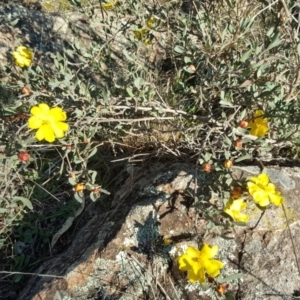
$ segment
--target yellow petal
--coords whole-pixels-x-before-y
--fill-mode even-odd
[[[149,18],[146,22],[146,25],[149,29],[153,29],[156,25],[156,21],[155,17],[151,16],[153,17]]]
[[[258,181],[258,183],[259,183],[264,186],[267,186],[269,183],[269,178],[267,174],[263,173],[261,174],[257,177]]]
[[[276,191],[276,187],[273,183],[269,183],[265,188],[265,191],[269,193],[275,193]]]
[[[252,196],[255,202],[259,204],[261,207],[265,207],[265,206],[269,205],[270,202],[269,199],[268,195],[262,190],[260,191],[255,192]]]
[[[49,106],[47,105],[48,104],[42,103],[37,106],[32,107],[30,111],[31,114],[38,117],[41,117],[41,115],[47,115],[49,112]]]
[[[199,269],[197,273],[195,273],[192,271],[188,271],[187,277],[189,281],[193,283],[194,282],[200,281],[198,282],[203,283],[205,282],[205,271],[204,267],[203,267]]]
[[[200,251],[196,249],[193,247],[188,247],[185,253],[178,258],[179,268],[179,269],[183,271],[194,270],[194,273],[198,273],[197,272],[199,268],[198,258],[200,257]]]
[[[264,115],[264,111],[262,110],[256,110],[254,114],[255,119],[256,118],[261,117]]]
[[[51,125],[55,136],[57,137],[55,138],[61,138],[65,136],[65,131],[69,130],[68,129],[68,124],[61,122],[56,122]]]
[[[67,116],[66,118],[66,114],[60,107],[57,107],[50,109],[49,114],[54,117],[54,120],[57,121],[62,121],[66,120]]]
[[[249,216],[246,214],[245,214],[237,211],[233,213],[234,217],[233,216],[234,221],[239,222],[247,223],[249,220]]]
[[[33,55],[32,51],[27,48],[23,46],[19,46],[17,49],[17,51],[12,52],[12,54],[15,60],[15,64],[21,67],[27,66],[28,67],[30,66],[32,61]]]
[[[47,124],[43,124],[38,130],[36,134],[36,138],[40,141],[44,139],[49,142],[53,142],[55,139],[55,137],[52,128]]]
[[[203,266],[198,272],[197,276],[200,283],[204,283],[205,281],[205,270]]]
[[[29,118],[28,121],[28,127],[31,129],[38,129],[42,124],[42,123],[41,119],[35,116],[33,116]]]
[[[110,9],[117,5],[118,1],[110,1],[101,5],[103,9],[109,10]]]
[[[40,108],[41,113],[45,114],[49,114],[49,110],[50,110],[49,106],[45,103],[41,103],[37,106]]]
[[[212,258],[217,254],[218,250],[218,246],[216,245],[215,245],[211,247],[210,247],[206,244],[204,244],[200,252],[201,252],[201,257],[204,257],[206,259]]]
[[[177,258],[179,265],[179,270],[183,271],[187,271],[191,268],[190,259],[188,255],[184,254]]]
[[[17,48],[17,52],[21,53],[19,54],[27,58],[32,59],[33,55],[32,51],[26,47],[24,46],[20,46]]]
[[[35,135],[35,137],[38,138],[36,139],[40,141],[44,139],[45,138],[43,129],[40,127],[37,131]]]
[[[68,131],[69,129],[69,125],[67,123],[63,122],[58,122],[55,124],[59,127],[58,128],[64,131]]]
[[[274,194],[270,194],[269,196],[271,201],[274,205],[279,206],[283,203],[284,203],[284,198],[278,195]]]
[[[244,201],[243,199],[237,199],[233,201],[232,200],[231,210],[235,210],[238,211],[245,209],[247,205]]]
[[[256,132],[257,133],[252,135],[254,135],[258,137],[262,137],[265,136],[268,131],[268,127],[266,126],[261,126],[257,128]],[[252,134],[251,132],[249,133]]]
[[[206,271],[209,276],[213,277],[213,278],[218,276],[220,273],[220,269],[224,266],[222,262],[218,260],[210,260],[205,262],[205,266],[204,266]]]

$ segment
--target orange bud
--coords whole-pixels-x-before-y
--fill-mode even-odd
[[[192,64],[188,67],[191,72],[194,73],[196,72],[196,67]]]
[[[205,172],[210,172],[212,168],[212,165],[210,163],[206,163],[202,165],[202,170]]]
[[[230,169],[233,165],[233,164],[232,160],[225,160],[224,164],[225,168]]]
[[[22,88],[21,93],[24,94],[30,94],[31,93],[31,89],[27,86],[26,86]]]
[[[242,128],[247,128],[248,126],[248,122],[245,120],[243,120],[239,122],[239,126]]]
[[[77,183],[75,186],[75,191],[78,192],[82,192],[85,188],[85,187],[84,183]]]
[[[70,173],[69,173],[68,177],[71,178],[76,179],[76,174],[72,172]]]
[[[98,187],[96,187],[93,189],[93,193],[97,195],[99,195],[101,191],[102,190]]]
[[[238,140],[234,142],[234,146],[237,148],[242,148],[243,144],[241,140]]]
[[[231,198],[237,199],[241,197],[242,195],[242,188],[240,187],[235,186],[235,188],[234,186],[230,194]]]
[[[217,292],[220,296],[227,292],[229,285],[230,284],[218,284],[217,287]]]
[[[28,162],[30,159],[30,158],[29,154],[25,151],[21,151],[18,155],[19,160],[24,163]]]

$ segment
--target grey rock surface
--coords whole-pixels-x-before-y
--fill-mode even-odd
[[[121,189],[115,194],[114,203],[118,203],[112,212],[94,217],[78,234],[72,245],[66,252],[44,264],[37,272],[58,275],[64,277],[55,279],[43,278],[33,278],[18,299],[161,299],[217,299],[212,291],[202,291],[197,284],[189,284],[184,273],[178,270],[177,258],[183,247],[190,245],[197,247],[199,240],[219,245],[218,259],[226,263],[221,275],[225,277],[240,272],[244,274],[242,279],[230,282],[229,290],[239,299],[253,300],[278,299],[291,299],[292,294],[299,289],[299,276],[289,234],[281,208],[268,209],[259,224],[253,229],[249,227],[237,227],[224,238],[215,232],[206,235],[206,228],[210,223],[199,215],[193,207],[193,192],[199,190],[200,186],[204,187],[210,176],[199,171],[194,165],[177,163],[170,165],[154,165],[145,169],[141,168],[129,177]],[[284,168],[280,169],[296,185],[293,190],[281,190],[286,199],[285,206],[298,255],[299,216],[298,207],[291,197],[292,193],[296,193],[300,187],[298,180],[298,170]],[[254,224],[259,220],[261,213],[253,212],[251,216]],[[203,190],[207,197],[211,197],[208,185]],[[234,176],[240,176],[240,170],[232,172]],[[167,238],[171,240],[170,244],[162,242]]]

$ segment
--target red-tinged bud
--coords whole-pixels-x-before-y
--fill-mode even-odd
[[[202,170],[205,172],[210,172],[212,169],[212,165],[210,163],[206,163],[202,165]]]
[[[99,195],[101,192],[101,188],[97,187],[96,186],[93,190],[93,192],[95,195]]]
[[[234,142],[234,146],[237,148],[242,148],[243,144],[241,140],[238,140]]]
[[[239,122],[239,126],[242,128],[247,128],[248,126],[248,122],[245,120],[243,120]]]
[[[235,186],[235,188],[234,186],[230,194],[231,198],[236,199],[240,198],[241,197],[243,192],[242,193],[242,188],[240,187]]]
[[[72,145],[68,144],[70,145],[66,145],[66,149],[70,151],[72,150]]]
[[[20,153],[19,151],[18,157],[21,162],[25,163],[29,162],[30,158],[29,154],[25,151],[21,151]]]
[[[26,86],[22,88],[21,93],[24,94],[30,94],[31,93],[31,89],[27,86]]]
[[[217,292],[220,296],[227,292],[228,288],[229,288],[229,284],[218,284],[216,290],[217,288]]]
[[[72,172],[70,173],[69,173],[68,177],[71,178],[76,179],[76,174]]]

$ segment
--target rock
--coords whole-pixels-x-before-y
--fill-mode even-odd
[[[288,230],[282,223],[278,228],[277,220],[284,219],[280,208],[274,209],[274,227],[259,224],[255,229],[239,227],[225,239],[214,230],[206,231],[207,227],[213,225],[205,217],[198,214],[192,205],[194,201],[194,192],[201,189],[204,196],[203,209],[208,208],[211,195],[206,184],[213,175],[197,171],[195,165],[180,163],[169,165],[158,164],[136,170],[129,177],[121,189],[115,194],[112,211],[95,217],[79,231],[70,248],[60,255],[47,262],[36,271],[37,274],[51,274],[62,278],[32,277],[27,286],[19,295],[18,300],[31,299],[79,299],[197,299],[217,299],[212,291],[200,291],[198,285],[189,283],[184,273],[179,271],[176,259],[184,246],[189,245],[195,246],[202,241],[219,246],[218,259],[226,263],[221,276],[225,277],[240,272],[244,273],[243,280],[230,282],[229,290],[236,295],[236,299],[257,300],[282,298],[290,296],[299,288],[297,269]],[[281,189],[287,200],[285,205],[293,217],[289,222],[294,241],[299,234],[299,216],[294,209],[293,199],[289,199],[292,192]],[[294,193],[299,189],[298,170],[280,169],[295,183]],[[234,176],[241,176],[241,170],[234,171]],[[253,215],[256,222],[261,215]],[[195,179],[197,175],[197,186]]]

